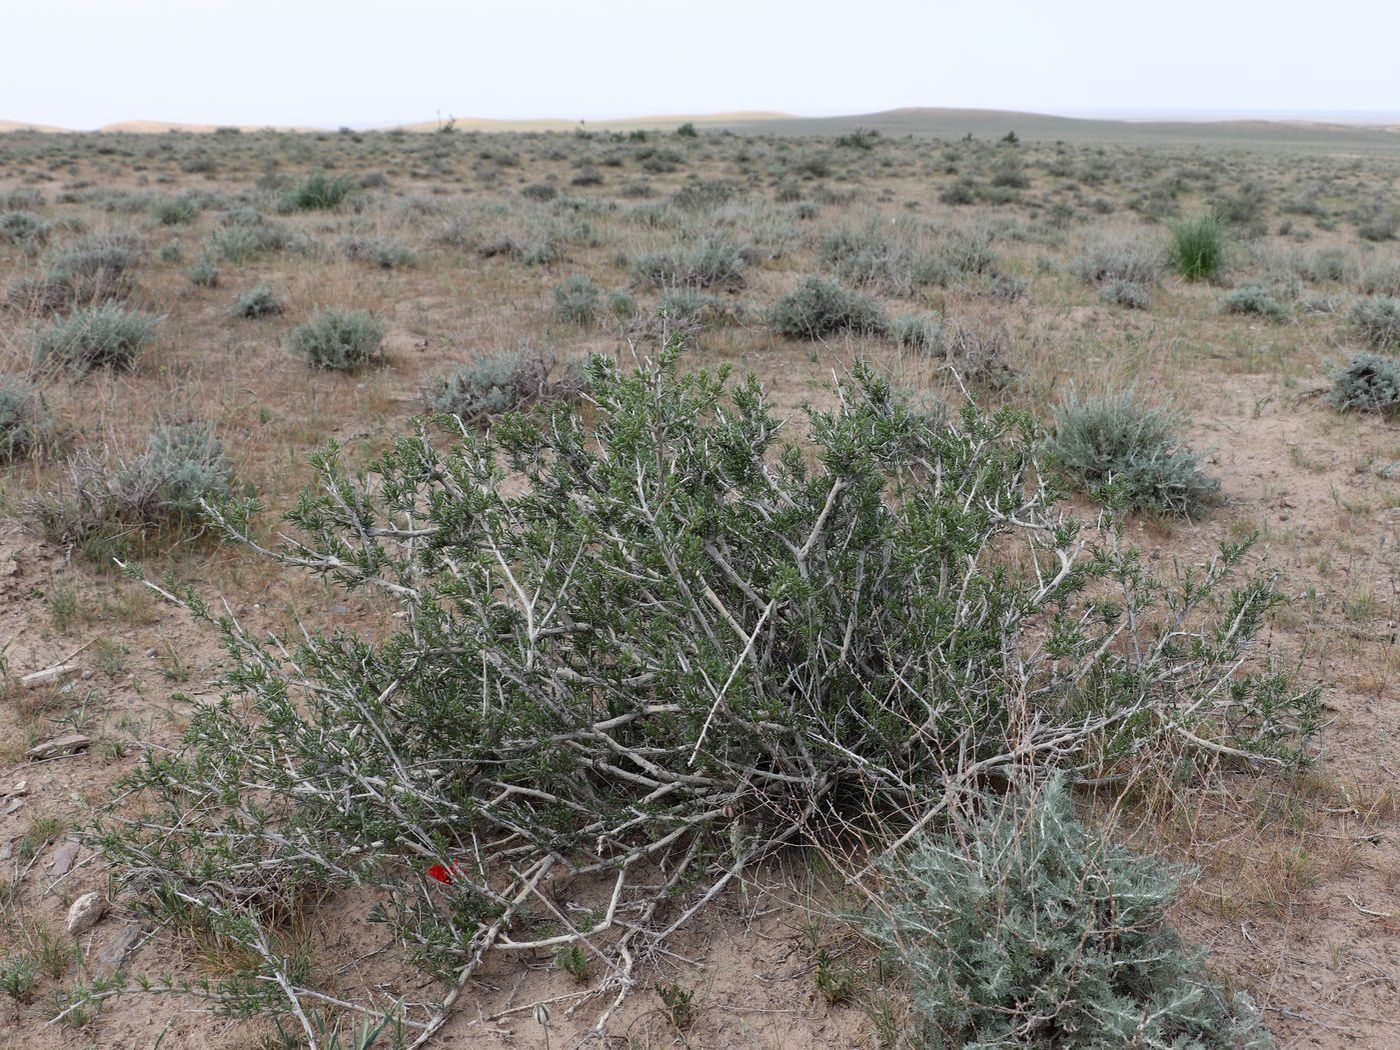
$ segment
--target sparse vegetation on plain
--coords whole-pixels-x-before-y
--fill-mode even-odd
[[[436,132],[0,134],[0,877],[0,1002],[19,1046],[116,1045],[136,1031],[165,1046],[633,1045],[1092,1046],[1386,1045],[1398,811],[1385,770],[1400,766],[1393,631],[1400,273],[1394,150],[1374,135],[1200,131],[1217,149],[1132,128],[1087,144],[1079,127],[984,115],[939,138],[888,114],[814,135],[704,127],[483,134],[450,119]]]

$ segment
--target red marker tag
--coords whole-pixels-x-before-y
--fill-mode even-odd
[[[448,868],[441,864],[436,863],[427,869],[426,874],[431,878],[445,885],[451,885],[453,881],[451,874]]]

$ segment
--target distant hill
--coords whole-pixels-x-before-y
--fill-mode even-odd
[[[789,114],[759,111],[737,111],[727,113],[676,115],[659,115],[607,120],[573,121],[561,119],[501,120],[486,118],[455,118],[454,127],[460,131],[505,132],[540,131],[569,131],[581,126],[593,130],[622,131],[645,129],[672,129],[688,122],[700,127],[726,127],[740,124],[765,123],[772,121],[800,121],[804,119]],[[405,131],[437,131],[446,121],[435,120],[399,125]]]
[[[95,130],[99,132],[117,133],[150,134],[176,132],[204,134],[212,133],[227,125],[181,123],[149,120],[131,120],[107,124]],[[240,131],[270,130],[281,131],[309,132],[327,130],[308,126],[279,126],[275,127],[255,126],[237,126]]]
[[[1041,142],[1198,145],[1280,148],[1320,147],[1334,151],[1373,152],[1400,148],[1400,124],[1313,121],[1297,119],[1167,120],[1137,120],[1062,116],[990,109],[902,108],[882,112],[832,117],[800,117],[776,112],[746,111],[707,114],[661,115],[593,121],[558,119],[500,120],[485,118],[454,118],[453,127],[462,132],[527,132],[568,131],[581,127],[598,131],[673,130],[687,121],[705,129],[784,136],[837,135],[866,127],[890,136],[916,135],[941,138],[1002,137],[1013,131],[1021,140]],[[97,131],[116,133],[214,133],[221,125],[135,120],[106,125]],[[412,132],[436,132],[446,121],[433,120],[386,126]],[[0,132],[31,130],[61,132],[67,129],[0,120]],[[332,130],[327,128],[283,127],[271,130],[307,132]],[[266,130],[245,125],[243,131]]]
[[[904,108],[881,112],[837,117],[791,118],[725,122],[723,127],[740,133],[786,135],[838,135],[865,127],[891,136],[916,135],[944,138],[1001,137],[1012,131],[1026,141],[1107,142],[1153,144],[1199,144],[1204,142],[1258,146],[1294,147],[1315,144],[1333,148],[1346,147],[1393,149],[1400,147],[1400,126],[1352,124],[1295,120],[1178,120],[1172,121],[1081,118],[998,110],[931,108]]]

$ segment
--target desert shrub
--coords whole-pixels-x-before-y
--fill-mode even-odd
[[[384,328],[367,310],[320,310],[307,322],[293,329],[288,339],[291,352],[314,366],[334,371],[353,371],[381,360]]]
[[[1378,295],[1393,298],[1400,297],[1400,260],[1387,260],[1367,266],[1358,273],[1356,285],[1358,290],[1365,295]]]
[[[997,257],[991,248],[992,238],[985,230],[939,230],[907,217],[893,223],[873,217],[863,228],[841,228],[825,236],[818,246],[818,258],[843,282],[855,287],[873,289],[888,295],[908,297],[924,286],[953,284],[957,280],[998,273]]]
[[[89,449],[82,449],[69,460],[66,473],[53,490],[31,499],[27,508],[31,519],[50,541],[76,544],[98,559],[130,551],[136,541],[153,532],[185,534],[202,523],[201,500],[220,501],[228,495],[233,473],[222,444],[205,422],[160,425],[152,431],[142,452],[130,460],[99,457]]]
[[[524,186],[521,190],[521,194],[528,199],[537,202],[544,203],[554,200],[559,194],[555,187],[544,184],[531,184]]]
[[[1183,515],[1197,511],[1215,500],[1219,483],[1200,471],[1196,454],[1184,447],[1178,436],[1179,420],[1172,412],[1139,403],[1132,388],[1083,399],[1073,393],[1057,408],[1048,451],[1055,466],[1077,485],[1092,494],[1121,500],[1127,507]]]
[[[930,355],[941,355],[947,351],[941,316],[926,312],[925,314],[905,315],[895,317],[890,326],[890,338],[896,345]]]
[[[525,343],[514,349],[486,355],[439,378],[425,392],[425,401],[432,411],[454,415],[469,425],[479,425],[505,413],[523,410],[531,405],[567,397],[576,385],[575,367],[566,364],[559,378],[551,380],[558,356],[551,350],[537,348]]]
[[[326,210],[338,207],[354,189],[354,181],[350,176],[328,177],[323,171],[316,171],[282,197],[278,208],[283,211]]]
[[[1262,1050],[1273,1045],[1252,1002],[1224,991],[1203,968],[1203,952],[1185,947],[1165,916],[1177,893],[1181,872],[1154,859],[1133,855],[1078,820],[1063,782],[1054,779],[1046,785],[981,796],[947,828],[919,837],[903,854],[881,865],[883,899],[860,923],[910,992],[915,1043],[920,1046],[1089,1048],[1143,1046]]]
[[[396,241],[380,238],[360,236],[352,236],[342,240],[339,245],[339,251],[347,259],[368,263],[382,269],[395,269],[413,267],[417,262],[415,254],[406,246]]]
[[[1393,359],[1370,353],[1361,353],[1353,356],[1346,365],[1335,372],[1328,398],[1330,403],[1340,411],[1355,411],[1369,413],[1392,414],[1400,410],[1400,365]]]
[[[996,390],[1005,387],[1014,375],[1009,359],[1011,348],[1011,334],[1004,325],[974,326],[955,322],[945,328],[944,353],[949,363],[965,383],[986,389]]]
[[[1299,268],[1300,275],[1306,280],[1312,282],[1346,282],[1356,268],[1350,257],[1344,250],[1334,248],[1317,250]]]
[[[594,357],[585,372],[584,406],[507,417],[483,434],[453,424],[404,436],[361,477],[333,449],[316,459],[317,480],[287,516],[296,534],[277,555],[330,590],[371,591],[383,609],[370,626],[263,640],[191,593],[186,606],[220,632],[230,656],[221,699],[196,704],[178,752],[153,753],[125,782],[97,837],[126,894],[161,914],[196,914],[221,944],[254,947],[308,883],[321,899],[347,889],[346,916],[384,924],[411,964],[405,982],[424,1000],[425,975],[460,988],[497,949],[516,950],[545,925],[548,949],[585,944],[611,996],[708,902],[782,847],[860,831],[871,842],[935,820],[952,799],[1040,767],[1089,781],[1161,756],[1183,777],[1196,757],[1213,766],[1291,761],[1319,714],[1318,694],[1243,662],[1278,595],[1268,577],[1238,579],[1249,545],[1231,545],[1187,579],[1156,579],[1136,551],[1090,540],[1039,484],[1035,428],[1013,412],[935,425],[863,366],[804,421],[814,447],[787,446],[784,426],[755,378],[732,386],[723,375],[683,372],[672,352],[632,373]],[[244,951],[245,967],[215,988],[241,1006],[290,1012],[276,978],[303,989],[312,978],[278,952]],[[568,887],[608,918],[562,929],[534,887],[567,871],[585,876]],[[248,536],[250,506],[217,512],[230,538]],[[419,1014],[425,1024],[449,1011],[457,993]],[[339,974],[336,997],[357,995]]]
[[[220,500],[228,494],[232,470],[221,443],[206,423],[190,422],[158,426],[149,437],[146,449],[131,469],[146,484],[155,479],[151,497],[154,513],[161,521],[198,516],[200,500]]]
[[[434,239],[440,243],[472,251],[482,258],[501,256],[512,258],[530,266],[545,265],[562,260],[568,242],[588,239],[579,237],[580,230],[571,230],[557,217],[538,207],[531,206],[519,212],[507,209],[491,209],[454,216],[441,227]]]
[[[239,295],[230,308],[230,313],[234,316],[249,319],[257,319],[281,313],[285,306],[268,285],[259,284]]]
[[[73,281],[90,280],[98,284],[114,284],[118,278],[124,277],[140,263],[143,248],[134,236],[118,233],[106,233],[89,235],[57,248],[46,259],[49,274]]]
[[[1358,236],[1364,240],[1374,242],[1384,242],[1394,240],[1400,227],[1400,213],[1393,211],[1384,211],[1372,215],[1360,222],[1357,227]]]
[[[1349,321],[1363,340],[1380,349],[1392,349],[1400,347],[1400,299],[1384,297],[1373,297],[1355,302],[1349,314]]]
[[[161,197],[155,199],[150,206],[151,215],[160,224],[170,226],[186,224],[192,221],[199,215],[199,204],[191,197]]]
[[[880,132],[875,129],[858,128],[851,132],[837,136],[834,143],[836,147],[854,149],[867,152],[873,150],[880,138]]]
[[[1213,278],[1224,266],[1224,234],[1220,221],[1213,212],[1207,211],[1197,216],[1169,223],[1168,261],[1173,271],[1189,281]]]
[[[968,205],[975,204],[978,198],[976,184],[970,179],[964,177],[957,180],[939,194],[940,202],[951,205]]]
[[[1120,306],[1131,309],[1148,310],[1151,306],[1151,295],[1148,289],[1142,285],[1127,281],[1111,280],[1101,285],[1099,291],[1099,301],[1106,305]]]
[[[51,416],[39,389],[20,376],[0,375],[0,464],[23,457],[46,443],[52,430]]]
[[[0,240],[31,252],[35,251],[45,244],[50,234],[49,224],[33,213],[21,211],[0,212]]]
[[[1019,159],[1013,155],[1007,155],[997,160],[991,169],[989,181],[991,186],[1006,189],[1026,189],[1030,184],[1029,180]]]
[[[695,124],[693,122],[687,121],[678,126],[674,133],[677,137],[688,138],[697,138],[699,134]]]
[[[585,275],[572,275],[554,289],[553,293],[555,314],[562,320],[579,325],[587,325],[596,322],[602,314],[602,302],[600,290],[592,278]]]
[[[192,174],[211,174],[216,172],[218,168],[214,158],[205,153],[195,152],[186,156],[180,160],[179,167],[182,172]]]
[[[23,188],[18,188],[6,191],[0,191],[0,212],[17,211],[31,211],[44,207],[45,201],[43,194],[38,190]]]
[[[1298,307],[1303,313],[1334,315],[1341,313],[1346,303],[1345,297],[1337,294],[1318,294],[1314,295],[1303,295],[1298,302]]]
[[[1110,241],[1105,239],[1093,243],[1073,262],[1073,271],[1080,280],[1089,284],[1125,283],[1150,287],[1158,283],[1163,273],[1164,261],[1160,249],[1154,245],[1135,240],[1123,239]]]
[[[945,234],[933,259],[933,271],[920,277],[925,283],[949,284],[949,275],[956,278],[985,277],[997,277],[1000,271],[998,258],[992,247],[994,239],[993,234],[985,229],[952,229]]]
[[[729,202],[738,192],[738,188],[734,183],[723,180],[703,180],[697,179],[687,183],[679,189],[672,198],[672,204],[677,208],[687,211],[698,211],[715,209]]]
[[[636,298],[626,289],[618,289],[608,295],[607,308],[608,312],[616,318],[623,320],[632,318],[638,313],[638,306]]]
[[[249,259],[267,252],[285,248],[289,242],[288,234],[281,226],[270,223],[255,214],[253,221],[239,221],[224,226],[212,234],[209,241],[210,248],[218,257],[239,266]]]
[[[1222,222],[1248,229],[1254,232],[1262,232],[1268,197],[1268,189],[1256,182],[1248,182],[1241,185],[1232,193],[1219,195],[1213,198],[1211,204],[1212,213]]]
[[[657,299],[657,320],[663,319],[677,323],[677,330],[697,331],[708,326],[746,323],[749,319],[749,314],[742,304],[732,298],[708,294],[691,287],[680,287],[665,290]]]
[[[852,332],[860,334],[879,334],[887,330],[888,324],[884,311],[874,299],[846,288],[829,278],[811,277],[805,279],[791,292],[777,301],[769,312],[768,323],[774,331],[790,338],[817,339],[839,332]]]
[[[1286,319],[1288,312],[1265,288],[1257,285],[1247,285],[1234,290],[1225,297],[1224,311],[1233,314],[1243,314],[1261,316],[1270,320],[1279,321]]]
[[[44,313],[70,305],[85,305],[126,298],[134,285],[131,274],[140,261],[143,252],[140,244],[133,236],[117,233],[105,233],[87,236],[52,250],[47,257],[41,298],[45,305]]]
[[[221,275],[217,265],[211,260],[207,258],[201,258],[194,263],[186,273],[187,278],[197,287],[206,288],[214,288],[218,286]]]
[[[28,277],[15,280],[6,287],[3,303],[4,308],[39,315],[48,315],[72,305],[73,288],[66,280],[50,277]]]
[[[134,368],[140,351],[153,337],[160,318],[152,314],[126,309],[113,302],[92,307],[78,308],[51,322],[36,333],[33,348],[34,364],[59,366],[81,374],[103,367],[126,369]]]
[[[743,251],[730,241],[720,238],[710,238],[692,248],[677,247],[667,252],[648,254],[637,259],[632,266],[632,279],[638,286],[646,288],[684,286],[703,288],[738,288],[743,286],[747,266]]]

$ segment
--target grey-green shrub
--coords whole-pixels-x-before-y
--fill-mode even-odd
[[[45,278],[65,304],[89,304],[125,298],[131,291],[133,283],[131,274],[142,258],[142,246],[133,235],[119,233],[100,233],[83,237],[54,249],[48,254]]]
[[[196,201],[188,197],[163,198],[153,200],[151,207],[152,217],[161,224],[169,226],[186,224],[193,221],[198,216],[199,206]]]
[[[479,425],[507,412],[518,411],[537,403],[567,397],[577,385],[576,367],[566,363],[559,379],[550,379],[558,358],[554,352],[523,343],[516,348],[485,355],[436,379],[423,395],[431,411],[455,415],[469,425]]]
[[[50,232],[49,224],[37,215],[24,211],[0,212],[0,240],[28,251],[34,251],[43,246],[48,239]]]
[[[341,254],[348,259],[365,262],[382,269],[398,269],[411,267],[417,264],[417,257],[408,247],[398,242],[381,238],[358,236],[352,236],[341,241],[339,247]]]
[[[711,238],[692,248],[678,247],[667,252],[644,255],[632,265],[632,278],[639,286],[647,288],[685,286],[704,288],[737,288],[743,286],[747,266],[743,251],[732,242],[719,238]]]
[[[254,220],[235,222],[218,229],[210,238],[209,245],[213,252],[223,259],[236,265],[240,265],[249,259],[266,252],[285,248],[289,242],[288,233],[280,226],[266,221],[254,213]]]
[[[123,369],[133,368],[141,350],[153,337],[160,319],[157,315],[126,309],[116,303],[106,303],[93,307],[79,308],[51,322],[37,332],[33,343],[35,365],[57,365],[83,375],[99,367]]]
[[[1101,285],[1099,291],[1099,301],[1106,305],[1119,306],[1130,309],[1147,310],[1151,308],[1151,294],[1145,286],[1127,281],[1111,280]]]
[[[1219,483],[1199,470],[1197,455],[1184,446],[1178,435],[1180,421],[1174,413],[1138,402],[1133,389],[1129,388],[1083,399],[1072,392],[1056,411],[1048,450],[1055,466],[1077,485],[1095,496],[1112,495],[1131,508],[1186,515],[1215,501]]]
[[[842,282],[858,288],[875,290],[891,296],[909,297],[927,285],[947,285],[978,276],[995,277],[1000,269],[989,232],[975,229],[939,229],[905,216],[893,222],[875,217],[859,228],[841,228],[823,237],[818,246],[818,257]]]
[[[216,502],[228,495],[233,471],[220,442],[205,422],[160,425],[149,436],[143,451],[133,459],[114,462],[82,447],[69,459],[67,472],[56,487],[29,500],[26,511],[49,540],[76,544],[94,560],[109,564],[112,556],[127,555],[150,534],[164,531],[186,534],[202,522],[201,500]]]
[[[595,323],[601,315],[603,307],[600,289],[592,278],[585,275],[572,275],[554,289],[554,312],[561,320],[578,325],[587,325]]]
[[[1285,320],[1289,312],[1264,288],[1257,285],[1248,285],[1234,290],[1227,295],[1224,304],[1225,313],[1255,315],[1275,321]]]
[[[1150,287],[1158,283],[1164,270],[1165,262],[1161,249],[1155,245],[1137,240],[1123,238],[1118,240],[1101,239],[1088,246],[1084,252],[1074,260],[1072,267],[1074,273],[1082,281],[1089,284],[1125,283]]]
[[[1229,994],[1205,971],[1202,952],[1184,945],[1167,921],[1167,911],[1179,891],[1180,870],[1114,845],[1108,836],[1079,822],[1063,782],[1057,778],[1035,789],[1022,786],[1005,794],[982,794],[946,828],[924,834],[900,855],[881,864],[881,898],[859,921],[909,993],[915,1027],[913,1045],[935,1047],[1051,1047],[1078,1050],[1138,1046],[1233,1050],[1273,1046],[1258,1011],[1246,997]]]
[[[134,487],[152,484],[151,509],[162,520],[200,515],[200,500],[217,501],[228,495],[232,471],[222,443],[206,423],[196,421],[158,426],[150,435],[144,454],[128,469],[132,476],[127,485]]]
[[[1371,353],[1362,352],[1353,356],[1345,366],[1335,372],[1328,400],[1337,410],[1384,414],[1392,414],[1400,410],[1400,364],[1395,359]]]
[[[946,352],[947,348],[941,316],[931,313],[898,316],[891,323],[889,332],[891,340],[898,346],[916,350],[926,355],[937,356]]]
[[[691,287],[679,287],[666,290],[657,298],[656,311],[658,319],[663,318],[668,322],[680,322],[682,328],[689,326],[696,328],[711,326],[746,323],[750,316],[744,304],[730,297],[708,294]]]
[[[314,366],[334,371],[353,371],[378,361],[382,356],[384,328],[367,310],[319,310],[309,321],[293,329],[288,339],[291,352]]]
[[[1394,349],[1400,346],[1400,299],[1385,297],[1374,297],[1357,301],[1349,312],[1349,321],[1360,336],[1374,347],[1381,349]]]
[[[221,274],[217,266],[209,258],[201,258],[194,263],[186,273],[187,278],[197,287],[208,288],[214,288],[218,286]]]
[[[38,388],[20,376],[0,375],[0,464],[17,459],[46,444],[52,429],[52,419],[42,395]]]
[[[608,310],[615,317],[621,320],[626,320],[635,317],[638,311],[637,299],[626,289],[620,289],[611,293],[608,298]]]
[[[229,310],[232,315],[248,319],[257,319],[281,313],[285,306],[268,285],[259,284],[238,296]]]
[[[875,300],[868,296],[848,289],[831,279],[822,277],[807,277],[791,292],[778,300],[769,311],[768,322],[773,331],[791,338],[816,339],[839,332],[847,331],[862,334],[880,334],[887,330],[888,322],[883,310]]]

